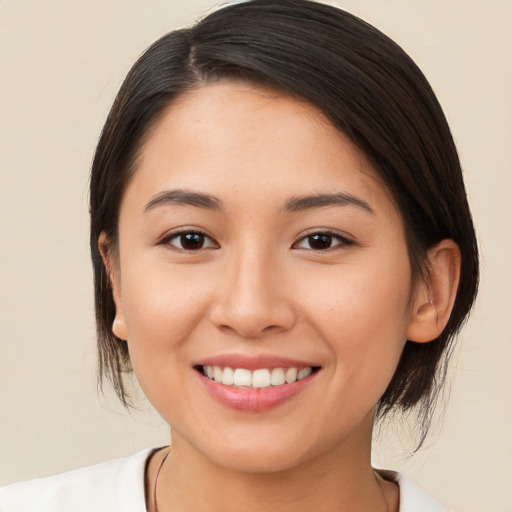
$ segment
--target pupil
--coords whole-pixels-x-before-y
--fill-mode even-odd
[[[317,234],[309,237],[310,248],[321,250],[330,248],[332,240],[331,235],[325,234]]]
[[[181,236],[181,244],[184,249],[190,250],[197,249],[202,247],[204,242],[204,235],[197,233],[190,233]]]

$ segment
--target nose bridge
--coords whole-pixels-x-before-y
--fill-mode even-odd
[[[258,338],[270,331],[276,331],[289,328],[294,323],[293,306],[286,296],[279,282],[279,267],[275,251],[263,245],[246,241],[226,261],[226,275],[218,295],[217,303],[214,309],[213,321],[216,325],[235,331],[240,335],[247,338]]]
[[[273,274],[275,269],[275,261],[272,263],[273,258],[262,248],[247,244],[247,246],[234,258],[233,267],[232,297],[237,297],[240,306],[246,306],[249,312],[253,307],[256,310],[265,310],[269,308],[272,297],[275,291]]]

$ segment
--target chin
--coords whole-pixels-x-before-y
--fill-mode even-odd
[[[229,450],[225,451],[217,457],[214,456],[210,458],[220,466],[228,470],[242,473],[255,474],[266,474],[282,472],[290,470],[300,465],[302,457],[297,457],[298,453],[292,454],[287,454],[280,450],[278,451],[268,448],[265,450]]]
[[[257,474],[273,473],[286,471],[298,466],[309,458],[303,437],[295,441],[289,438],[285,440],[280,436],[274,436],[270,439],[264,435],[256,439],[249,435],[242,439],[216,439],[211,443],[205,444],[204,439],[192,444],[194,450],[212,463],[229,471]]]

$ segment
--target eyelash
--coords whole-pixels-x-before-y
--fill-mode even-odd
[[[310,250],[316,252],[324,252],[332,250],[339,246],[347,246],[354,245],[354,242],[345,236],[342,235],[337,232],[328,229],[326,230],[321,230],[312,232],[300,238],[297,242],[293,244],[292,248]],[[308,240],[314,237],[328,237],[330,242],[336,240],[339,242],[334,245],[326,248],[316,248],[318,249],[299,247],[300,243]]]
[[[170,234],[161,240],[158,245],[166,245],[171,247],[176,250],[190,253],[219,247],[217,243],[207,234],[199,230],[192,229],[190,230],[184,230]],[[326,252],[334,249],[339,246],[347,246],[354,245],[354,242],[348,238],[336,232],[329,230],[320,230],[308,234],[302,237],[292,245],[292,249],[301,249],[310,250],[314,252]],[[194,249],[188,249],[183,246],[183,239],[180,243],[180,247],[172,244],[172,240],[178,240],[186,236],[192,237],[197,236],[201,237],[202,243],[201,247]],[[335,245],[323,248],[304,247],[300,247],[301,243],[308,240],[311,242],[313,237],[325,237],[328,242],[339,241]],[[206,241],[210,242],[210,246],[204,247]]]
[[[158,245],[166,245],[171,247],[176,250],[190,253],[195,252],[206,249],[217,248],[218,244],[209,236],[205,233],[199,230],[195,229],[190,229],[173,233],[165,237],[160,241]],[[198,236],[202,237],[204,241],[208,240],[211,244],[210,246],[206,247],[203,246],[197,249],[186,249],[183,245],[183,241],[180,243],[181,247],[178,247],[170,243],[174,240],[180,240],[180,238],[186,236]]]

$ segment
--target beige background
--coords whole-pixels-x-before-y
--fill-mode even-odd
[[[129,66],[147,45],[174,27],[186,26],[213,6],[209,0],[0,0],[0,485],[128,454],[145,447],[167,443],[168,432],[157,416],[141,401],[140,411],[127,415],[112,396],[98,397],[95,384],[95,355],[91,275],[88,257],[87,182],[92,153],[110,104]],[[464,332],[451,376],[451,395],[441,429],[435,429],[425,449],[409,459],[397,425],[386,429],[376,447],[375,464],[402,470],[448,505],[462,512],[511,511],[512,412],[510,395],[512,391],[512,257],[512,0],[341,0],[335,3],[375,24],[402,45],[426,73],[448,115],[461,155],[482,252],[482,283],[478,306]]]

